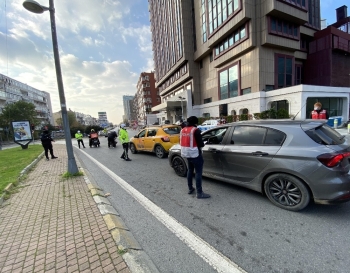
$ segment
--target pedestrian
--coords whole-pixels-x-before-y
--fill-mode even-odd
[[[115,139],[116,137],[117,139],[117,135],[116,131],[110,131],[108,134],[108,148],[110,148],[110,146],[111,146],[115,148],[117,143]]]
[[[75,137],[77,140],[79,148],[80,150],[80,142],[82,145],[84,149],[85,147],[83,140],[83,136],[80,131],[79,129],[75,135]]]
[[[316,102],[314,105],[314,110],[310,112],[312,113],[310,115],[311,119],[328,119],[329,117],[329,116],[328,112],[324,109],[322,109],[322,104],[320,102]]]
[[[119,138],[123,147],[123,153],[121,157],[123,159],[126,161],[130,161],[132,160],[128,157],[129,139],[129,138],[127,130],[124,128],[126,127],[125,124],[122,124],[120,125]]]
[[[44,147],[46,159],[49,160],[48,151],[50,151],[51,159],[53,159],[57,158],[53,153],[53,149],[52,142],[54,142],[54,141],[51,136],[48,130],[46,129],[45,128],[42,134],[41,133],[41,138],[42,146]]]
[[[189,188],[188,194],[194,193],[195,189],[193,186],[193,177],[195,172],[195,176],[197,195],[198,199],[208,198],[211,196],[203,192],[202,187],[202,178],[203,166],[204,162],[201,148],[204,147],[204,143],[202,139],[201,132],[197,127],[198,122],[198,118],[196,116],[192,116],[187,119],[187,126],[182,129],[180,133],[180,137],[181,153],[182,157],[186,158],[188,163],[188,170],[187,174],[188,190]]]

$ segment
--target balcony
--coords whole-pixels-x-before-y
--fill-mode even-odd
[[[308,22],[308,15],[307,10],[290,4],[291,1],[274,0],[272,1],[266,1],[261,5],[265,6],[261,10],[265,10],[267,15],[270,15],[278,18],[282,18],[285,20],[302,25],[303,25]]]

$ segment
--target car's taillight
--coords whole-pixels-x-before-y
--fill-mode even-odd
[[[344,158],[350,157],[350,152],[343,152],[339,153],[330,153],[319,155],[317,158],[321,163],[330,168],[337,166]]]
[[[161,137],[162,141],[165,142],[170,142],[170,138],[167,136],[163,136],[165,137]]]

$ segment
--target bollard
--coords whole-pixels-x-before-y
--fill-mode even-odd
[[[337,129],[338,127],[338,120],[336,117],[334,120],[334,128]]]

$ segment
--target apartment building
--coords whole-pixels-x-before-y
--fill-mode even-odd
[[[42,125],[48,124],[53,124],[52,111],[52,107],[50,95],[48,92],[38,90],[26,84],[13,79],[2,74],[0,74],[0,111],[6,104],[15,102],[21,100],[35,104],[35,109],[37,113],[37,117],[40,121]]]
[[[349,63],[350,44],[343,41],[349,40],[350,34],[344,30],[347,23],[346,5],[336,11],[341,15],[336,23],[321,31],[320,0],[269,0],[265,1],[243,0],[210,0],[188,1],[175,0],[163,1],[149,0],[149,5],[156,77],[162,103],[151,109],[160,111],[165,118],[174,122],[183,97],[185,101],[184,111],[186,116],[192,115],[210,117],[257,113],[271,108],[287,110],[290,115],[297,115],[297,118],[307,118],[314,102],[321,101],[333,116],[342,116],[344,121],[349,119]],[[322,50],[315,48],[315,41],[327,35],[331,42],[328,46],[334,57],[323,59],[323,67],[333,67],[322,71],[314,60],[319,58],[311,55]],[[341,47],[332,46],[337,35],[343,39]],[[341,61],[343,70],[334,70]],[[326,72],[329,79],[339,79],[324,81]],[[310,67],[318,66],[316,70]]]
[[[138,80],[137,85],[137,91],[134,98],[133,102],[133,106],[136,117],[139,124],[147,124],[147,117],[156,113],[152,111],[152,107],[156,106],[160,104],[160,98],[158,89],[155,86],[155,81],[154,72],[146,73],[148,72],[142,72]]]

